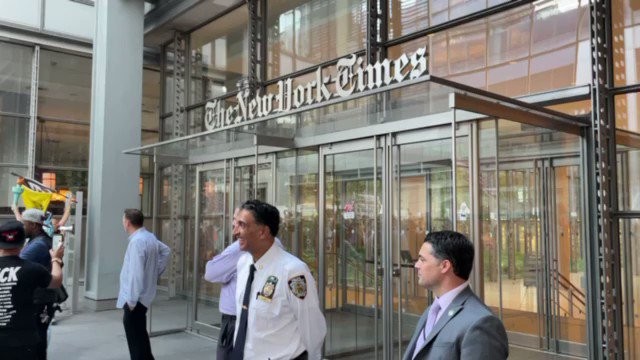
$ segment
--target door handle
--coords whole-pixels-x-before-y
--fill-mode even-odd
[[[401,268],[399,267],[395,268],[393,268],[392,275],[394,277],[400,277],[401,275]]]

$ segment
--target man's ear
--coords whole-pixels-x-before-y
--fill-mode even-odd
[[[443,259],[441,263],[442,267],[442,271],[441,271],[443,274],[449,272],[449,271],[453,272],[453,265],[451,261],[446,259],[444,261]]]

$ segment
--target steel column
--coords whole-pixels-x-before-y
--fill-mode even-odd
[[[590,202],[584,204],[590,209],[591,231],[594,241],[589,241],[591,266],[590,283],[590,306],[588,310],[589,327],[588,338],[593,339],[589,346],[589,357],[599,359],[623,359],[623,346],[620,265],[620,249],[617,232],[617,225],[611,214],[616,211],[617,205],[615,194],[615,121],[610,100],[609,91],[613,86],[611,8],[612,0],[590,0],[591,27],[590,32],[592,63],[592,125],[589,149],[593,161],[588,168]]]

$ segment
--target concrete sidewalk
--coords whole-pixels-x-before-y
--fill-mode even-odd
[[[98,312],[86,312],[70,316],[68,311],[58,314],[56,321],[52,326],[51,342],[49,348],[49,360],[58,360],[86,359],[95,360],[128,360],[129,356],[127,344],[122,323],[122,310],[117,310]],[[152,351],[156,359],[205,360],[215,359],[216,342],[196,335],[181,332],[151,338]]]

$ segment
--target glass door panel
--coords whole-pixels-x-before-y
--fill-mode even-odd
[[[229,184],[226,178],[227,168],[223,165],[212,169],[206,168],[198,172],[198,208],[196,222],[198,237],[196,283],[196,301],[195,322],[219,328],[220,324],[220,314],[218,308],[221,284],[214,284],[203,280],[206,264],[215,255],[220,253],[224,250],[229,229],[226,213],[228,201],[228,195]],[[205,328],[200,330],[212,336],[213,329]]]
[[[451,157],[452,141],[448,138],[400,145],[395,148],[394,180],[395,184],[394,191],[399,194],[394,202],[394,209],[392,256],[394,272],[393,319],[393,358],[400,358],[412,336],[420,317],[432,299],[428,291],[418,285],[414,265],[426,234],[432,231],[448,230],[452,228],[452,167]]]
[[[345,356],[356,354],[374,354],[376,343],[381,344],[376,339],[376,325],[380,326],[380,321],[375,321],[380,303],[379,290],[382,279],[375,275],[376,263],[380,255],[375,246],[376,227],[380,219],[380,191],[374,190],[380,188],[380,179],[374,183],[374,149],[324,155],[324,231],[325,315],[328,327],[325,343],[325,355],[329,357]]]

